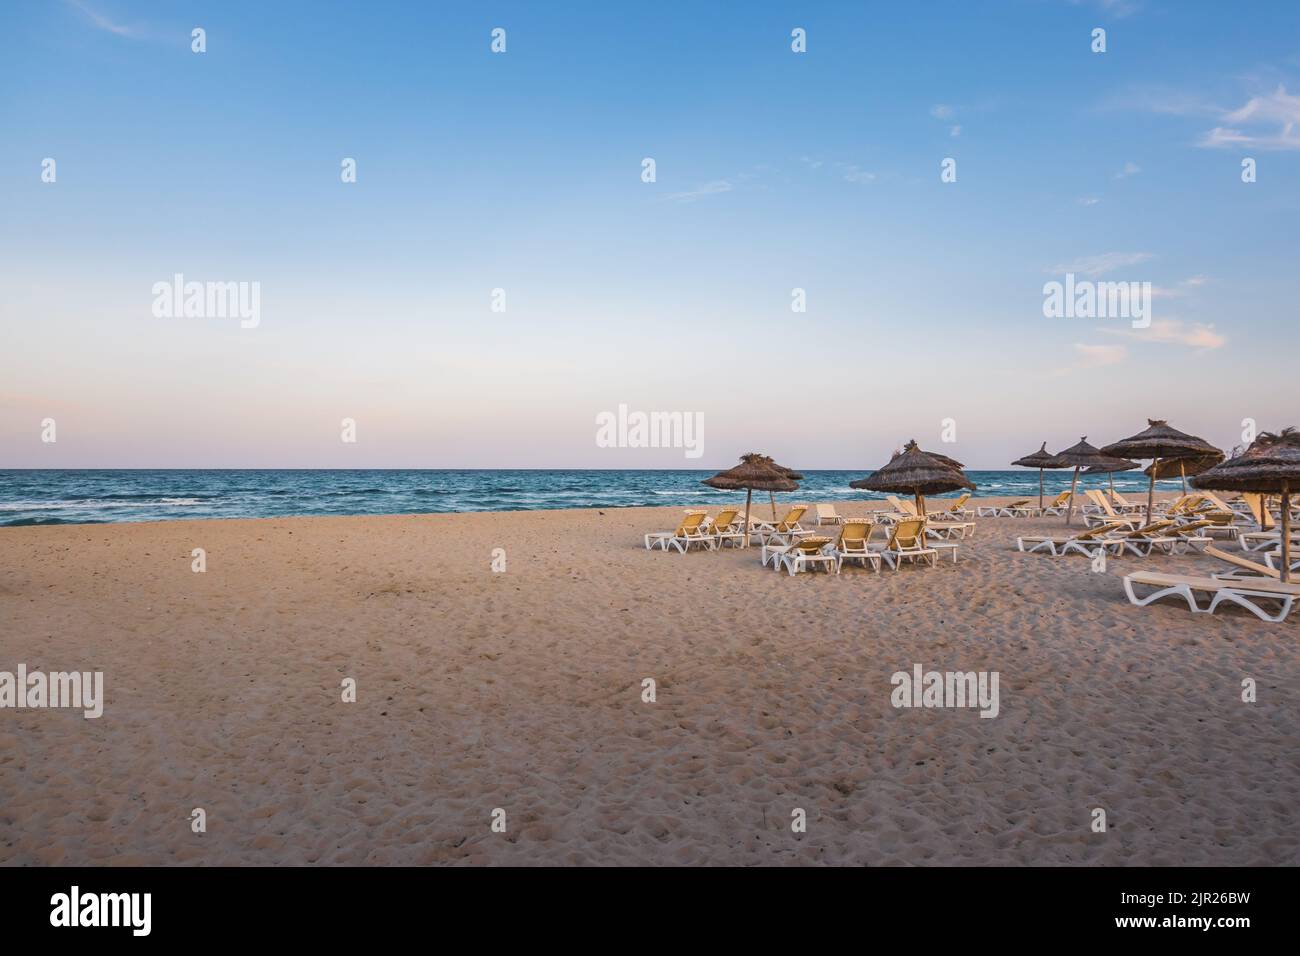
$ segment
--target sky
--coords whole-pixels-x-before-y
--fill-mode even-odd
[[[1269,430],[1300,423],[1297,307],[1300,193],[1300,4],[1132,0],[1011,0],[983,3],[739,3],[129,2],[118,0],[5,0],[0,22],[0,467],[723,468],[753,450],[800,469],[877,468],[908,438],[983,470],[1038,449],[1117,441],[1158,417],[1227,449],[1242,443],[1243,420]],[[1046,317],[1044,283],[1150,282],[1149,326],[1114,317]],[[597,416],[627,410],[683,413],[702,425],[698,458],[683,448],[603,447]],[[257,318],[166,313],[158,288],[180,274],[185,282],[258,284]]]

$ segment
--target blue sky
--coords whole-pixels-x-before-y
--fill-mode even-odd
[[[1095,2],[730,4],[128,3],[117,0],[17,0],[0,12],[0,283],[0,467],[723,467],[753,448],[801,468],[875,468],[908,437],[939,450],[941,421],[955,419],[957,442],[943,450],[977,468],[998,466],[1037,447],[1118,440],[1158,416],[1227,448],[1239,442],[1243,417],[1274,429],[1297,419],[1296,215],[1300,208],[1300,3]],[[1069,271],[1094,280],[1148,281],[1156,289],[1150,330],[1119,319],[1045,319],[1042,286]],[[681,449],[597,448],[595,415],[618,407],[702,414],[705,456],[685,463]],[[157,318],[150,287],[178,272],[193,280],[260,282],[262,312],[256,329],[225,318]],[[358,182],[340,182],[342,158],[357,159]],[[357,443],[339,441],[341,418],[357,421]],[[940,183],[940,161],[957,160],[957,182]],[[807,30],[807,53],[790,51],[792,28]],[[507,52],[489,51],[492,28],[506,29]],[[192,28],[206,30],[207,53],[190,52]],[[57,420],[58,442],[41,442],[43,418]],[[1241,182],[1242,158],[1256,159],[1258,181]],[[790,311],[793,288],[806,289],[807,313]],[[1106,29],[1107,52],[1090,52],[1093,28]],[[506,289],[506,312],[490,311],[491,289]],[[641,182],[642,158],[655,158],[657,182]],[[40,181],[44,158],[56,159],[57,182]]]

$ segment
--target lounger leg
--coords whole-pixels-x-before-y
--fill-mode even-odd
[[[1185,585],[1177,585],[1155,591],[1144,598],[1138,598],[1133,591],[1133,581],[1126,576],[1123,580],[1125,590],[1131,603],[1137,606],[1145,606],[1166,596],[1177,595],[1183,597],[1193,613],[1206,613],[1213,609],[1201,609],[1196,603],[1191,589]]]
[[[1291,610],[1293,599],[1289,597],[1283,598],[1280,612],[1276,615],[1270,615],[1247,597],[1245,593],[1231,590],[1222,590],[1217,592],[1210,605],[1208,611],[1212,613],[1222,601],[1229,601],[1238,605],[1253,613],[1262,620],[1271,623],[1278,623],[1285,619]]]

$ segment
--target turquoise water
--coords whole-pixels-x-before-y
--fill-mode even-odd
[[[674,505],[706,507],[743,498],[743,493],[715,491],[699,483],[713,471],[500,470],[0,470],[0,526],[193,519],[523,510]],[[778,501],[879,500],[881,495],[849,489],[848,483],[868,473],[860,471],[809,471],[798,492],[778,495]],[[968,471],[978,488],[977,495],[1036,497],[1039,488],[1037,471]],[[1144,494],[1147,480],[1139,471],[1115,475],[1116,490]],[[1048,494],[1068,489],[1071,472],[1046,472]],[[1080,478],[1080,488],[1105,487],[1105,476]],[[1159,483],[1161,488],[1178,488],[1176,481]],[[766,493],[756,493],[755,500],[766,500]]]

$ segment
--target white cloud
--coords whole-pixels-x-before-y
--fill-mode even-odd
[[[1300,96],[1287,93],[1285,85],[1279,85],[1272,93],[1252,97],[1242,106],[1232,111],[1220,111],[1220,123],[1204,134],[1198,145],[1209,148],[1249,147],[1270,150],[1300,150]]]
[[[1113,177],[1116,179],[1123,179],[1137,174],[1141,172],[1141,167],[1131,161],[1125,163],[1123,168]]]
[[[929,112],[932,117],[943,120],[951,119],[955,114],[955,110],[951,105],[945,104],[936,104],[930,108]]]
[[[1140,252],[1132,253],[1110,252],[1097,255],[1084,257],[1071,262],[1057,264],[1048,271],[1054,273],[1072,273],[1090,276],[1107,274],[1118,269],[1143,263],[1153,258],[1152,253]]]
[[[1174,319],[1152,320],[1149,327],[1144,329],[1124,328],[1101,328],[1097,330],[1106,334],[1120,336],[1137,341],[1164,344],[1172,344],[1201,349],[1217,349],[1227,344],[1227,338],[1214,330],[1214,326],[1200,323],[1187,323]]]
[[[1099,197],[1082,197],[1077,200],[1079,205],[1086,206],[1090,206],[1098,204],[1101,201]]]
[[[960,137],[962,128],[961,125],[954,125],[950,127],[950,136],[954,138]]]

